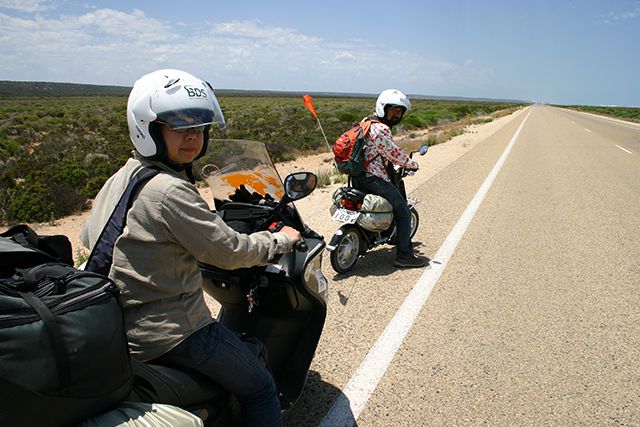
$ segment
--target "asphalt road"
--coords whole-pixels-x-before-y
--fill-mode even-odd
[[[336,276],[325,258],[325,273],[330,280],[331,294],[329,316],[303,396],[285,418],[286,425],[344,425],[375,426],[462,425],[640,425],[640,136],[640,126],[544,106],[534,106],[518,114],[505,126],[412,193],[420,199],[421,226],[415,239],[421,252],[439,262],[430,270],[397,270],[391,266],[392,250],[388,247],[377,248],[360,261],[353,275]],[[388,358],[377,378],[358,369],[414,288],[430,277],[434,282],[424,303],[418,303],[415,320],[402,320],[407,336],[399,336],[396,328],[386,333],[398,339],[398,349],[377,348],[374,360]],[[503,164],[453,247],[451,258],[438,259],[441,248],[502,155]],[[345,392],[349,383],[357,390]]]

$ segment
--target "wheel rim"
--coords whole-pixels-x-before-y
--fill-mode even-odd
[[[336,249],[337,253],[337,261],[340,267],[344,269],[350,268],[356,261],[358,256],[360,243],[358,233],[352,230],[344,235]]]
[[[410,213],[410,228],[411,232],[410,235],[412,239],[415,234],[419,223],[419,218],[417,212],[416,212],[412,209]]]

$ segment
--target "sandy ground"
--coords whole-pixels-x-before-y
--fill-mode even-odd
[[[468,126],[463,134],[456,137],[445,143],[431,147],[426,156],[416,156],[416,160],[420,166],[420,171],[413,177],[405,182],[409,193],[443,170],[456,160],[503,126],[520,112],[517,112],[485,124]],[[332,233],[334,226],[329,214],[330,198],[335,190],[341,184],[336,184],[317,189],[312,195],[295,204],[309,226],[329,239]],[[79,236],[80,229],[89,211],[84,212],[59,219],[52,225],[47,223],[30,225],[41,235],[62,234],[68,236],[72,243],[75,258],[87,252],[80,243]],[[301,171],[309,171],[313,172],[326,171],[332,169],[332,154],[324,153],[299,158],[293,161],[276,164],[276,168],[282,177],[292,172]],[[413,132],[415,136],[412,140],[407,136],[398,136],[396,140],[400,146],[420,139],[421,134]],[[206,201],[211,201],[210,191],[204,187],[201,192]]]

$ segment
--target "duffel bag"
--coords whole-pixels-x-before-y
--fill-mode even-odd
[[[129,395],[133,383],[122,309],[118,289],[112,281],[99,274],[78,270],[52,256],[47,261],[47,253],[29,243],[25,244],[14,236],[0,237],[0,258],[5,268],[8,260],[21,259],[19,266],[8,276],[6,268],[0,277],[0,426],[25,426],[29,425],[64,426],[77,424],[86,418],[113,408]]]

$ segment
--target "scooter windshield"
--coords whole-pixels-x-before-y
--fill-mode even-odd
[[[207,183],[215,200],[228,200],[242,184],[251,193],[256,192],[263,196],[269,195],[277,201],[284,196],[284,185],[272,162],[266,147],[262,142],[230,139],[209,140],[208,149],[204,156],[198,160],[195,169]]]

